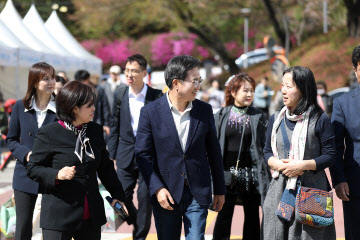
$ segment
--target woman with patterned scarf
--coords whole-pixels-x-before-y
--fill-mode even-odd
[[[215,116],[215,125],[217,129],[217,135],[220,142],[223,157],[223,161],[225,173],[229,173],[231,169],[238,172],[238,178],[234,184],[228,184],[226,188],[225,203],[222,210],[218,213],[213,235],[213,240],[219,240],[230,239],[231,227],[235,204],[243,205],[245,218],[243,236],[244,240],[255,240],[260,239],[260,229],[259,206],[263,201],[269,185],[271,176],[269,167],[265,163],[262,150],[265,143],[265,136],[267,120],[266,115],[258,108],[250,106],[254,98],[255,81],[246,73],[239,73],[228,82],[226,90],[226,107],[222,108]]]
[[[274,170],[268,193],[265,200],[263,208],[263,230],[262,228],[263,239],[270,240],[292,240],[299,239],[304,240],[308,239],[327,240],[336,239],[335,228],[334,224],[323,228],[316,228],[302,224],[296,221],[294,215],[287,221],[279,218],[275,213],[276,212],[283,194],[284,190],[295,190],[298,180],[301,180],[302,186],[315,188],[326,191],[332,190],[329,183],[324,170],[334,164],[335,160],[335,143],[334,132],[329,118],[322,110],[317,103],[317,90],[314,76],[311,70],[305,67],[296,66],[285,70],[283,74],[282,85],[283,98],[285,106],[270,117],[266,137],[266,144],[264,150],[265,159],[270,167]],[[295,199],[284,199],[288,201],[290,206],[295,206]]]
[[[94,115],[94,103],[97,97],[95,89],[78,81],[73,81],[66,84],[59,92],[56,99],[56,109],[58,121],[41,128],[35,138],[33,150],[28,164],[27,173],[30,178],[46,186],[46,190],[43,196],[40,223],[44,240],[56,239],[69,240],[87,239],[94,240],[101,239],[101,226],[106,223],[103,199],[99,192],[97,175],[114,200],[112,206],[118,201],[123,205],[124,193],[121,184],[114,169],[114,165],[109,156],[103,136],[103,127],[91,121]]]

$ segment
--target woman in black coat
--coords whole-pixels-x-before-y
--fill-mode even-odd
[[[265,197],[270,181],[270,170],[265,163],[262,150],[265,144],[265,136],[267,121],[266,115],[258,108],[250,106],[254,98],[255,81],[250,76],[245,73],[240,73],[233,77],[226,89],[226,107],[222,108],[215,116],[215,123],[223,157],[224,169],[227,176],[231,168],[246,171],[240,176],[244,176],[232,186],[227,184],[226,188],[225,203],[222,210],[218,213],[213,235],[213,240],[221,240],[230,239],[231,227],[235,204],[241,204],[244,208],[244,216],[245,220],[243,229],[243,240],[253,240],[260,239],[260,230],[259,207],[262,203]]]
[[[34,140],[39,128],[55,121],[56,119],[56,111],[53,92],[55,87],[55,71],[53,67],[44,62],[33,64],[29,71],[27,91],[25,97],[21,100],[17,101],[13,108],[7,136],[6,142],[13,156],[17,159],[13,177],[13,184],[16,206],[16,223],[15,240],[30,240],[32,236],[32,222],[34,209],[38,193],[43,193],[43,187],[26,176],[26,168],[33,148]]]
[[[106,223],[103,199],[99,192],[97,175],[113,198],[112,206],[116,203],[124,200],[124,192],[115,172],[113,163],[109,158],[104,139],[102,126],[91,121],[94,115],[94,104],[96,100],[96,90],[89,86],[78,81],[74,81],[66,84],[60,91],[56,99],[58,121],[40,129],[34,143],[33,151],[28,166],[28,177],[46,186],[46,191],[43,195],[40,223],[43,233],[43,239],[78,239],[97,240],[101,238],[101,226]]]

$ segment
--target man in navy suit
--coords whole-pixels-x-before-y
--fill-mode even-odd
[[[141,111],[135,146],[135,151],[137,163],[152,196],[154,217],[159,240],[180,239],[181,229],[183,218],[186,239],[204,239],[204,235],[208,208],[212,200],[212,183],[214,192],[213,206],[216,211],[220,211],[224,203],[225,186],[223,166],[220,147],[216,133],[211,105],[195,99],[196,93],[200,88],[202,81],[199,71],[200,61],[190,56],[184,55],[171,58],[165,70],[165,78],[169,91],[161,98],[143,107]]]
[[[143,79],[147,74],[146,68],[147,62],[145,58],[138,53],[127,58],[125,69],[126,80],[128,85],[124,87],[120,85],[115,91],[113,107],[113,114],[108,147],[110,158],[115,160],[117,168],[117,174],[125,192],[125,204],[129,212],[129,216],[126,220],[128,224],[134,224],[133,240],[145,240],[149,231],[151,223],[152,208],[149,199],[149,192],[136,164],[134,148],[137,135],[138,124],[140,113],[140,109],[145,105],[157,99],[162,96],[162,90],[154,89],[144,83]],[[138,208],[133,204],[133,195],[136,184],[138,184],[137,192]]]
[[[348,240],[356,240],[360,239],[360,229],[358,224],[360,213],[360,110],[360,87],[358,86],[353,90],[335,99],[333,104],[332,123],[334,127],[337,153],[337,159],[335,165],[330,168],[333,185],[336,191],[336,195],[343,201],[343,205],[345,232],[345,238]],[[360,45],[353,50],[352,57],[353,69],[359,83],[360,83]]]

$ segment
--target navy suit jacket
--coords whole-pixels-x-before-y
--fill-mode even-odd
[[[116,159],[117,167],[123,169],[125,169],[135,162],[135,151],[134,153],[135,138],[133,133],[133,129],[131,125],[131,120],[129,104],[129,87],[126,86],[126,89],[123,95],[124,96],[119,96],[120,88],[124,87],[118,87],[115,92],[114,96],[113,113],[112,122],[110,130],[110,136],[108,142],[108,148],[111,159]],[[157,99],[162,96],[161,90],[154,89],[149,86],[145,98],[145,105]],[[121,106],[117,106],[117,97],[122,97]],[[118,108],[120,108],[118,112]]]
[[[104,90],[103,88],[98,86],[96,89],[97,89],[98,93],[97,99],[95,103],[95,111],[93,121],[103,126],[111,127],[110,126],[110,121],[111,115],[110,110],[110,106]]]
[[[151,196],[159,189],[163,187],[168,189],[174,200],[178,203],[180,202],[185,182],[185,176],[187,176],[190,189],[196,201],[201,205],[207,205],[211,203],[212,199],[212,193],[211,184],[213,181],[213,190],[215,195],[225,195],[225,190],[224,173],[220,145],[217,139],[212,109],[210,105],[199,100],[193,100],[193,107],[190,112],[190,123],[187,143],[184,151],[182,150],[179,138],[169,104],[165,94],[163,97],[143,107],[141,111],[139,124],[135,146],[135,153],[139,169],[149,189]]]
[[[333,104],[332,123],[334,127],[337,156],[335,165],[330,168],[333,185],[334,187],[341,182],[346,182],[349,184],[350,196],[360,197],[360,119],[360,87],[358,87],[353,90],[335,99]]]
[[[34,194],[38,194],[39,190],[39,184],[27,177],[26,169],[27,163],[25,158],[28,153],[33,149],[34,139],[38,131],[38,125],[36,115],[36,113],[34,109],[25,112],[25,108],[22,100],[18,100],[14,106],[12,112],[10,121],[8,134],[6,139],[9,149],[12,153],[13,156],[17,159],[13,177],[13,189],[25,192]],[[56,114],[50,110],[48,110],[44,121],[42,126],[44,126],[55,121],[56,119]]]

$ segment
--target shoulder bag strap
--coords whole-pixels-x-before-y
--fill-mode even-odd
[[[240,161],[240,156],[242,151],[243,141],[245,130],[246,123],[246,119],[245,118],[243,123],[241,137],[240,143],[238,155],[237,159],[236,168],[234,169],[238,170],[238,166]]]

